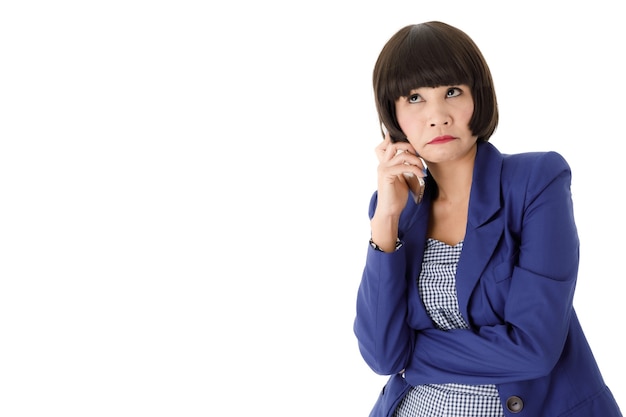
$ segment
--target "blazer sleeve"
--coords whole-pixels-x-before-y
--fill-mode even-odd
[[[569,166],[559,154],[550,152],[537,159],[529,169],[525,188],[517,186],[505,203],[519,205],[514,219],[519,219],[519,255],[512,269],[502,324],[475,328],[446,331],[427,329],[420,331],[416,338],[411,363],[406,372],[406,380],[412,384],[457,382],[472,384],[503,383],[531,379],[546,375],[553,369],[561,354],[568,334],[579,261],[579,241],[574,220],[570,186],[571,174]],[[517,220],[507,218],[507,227],[514,224]]]
[[[407,284],[405,278],[407,266],[405,247],[401,247],[394,252],[388,253],[378,251],[368,245],[366,261],[357,294],[356,307],[356,315],[353,327],[361,354],[365,361],[375,373],[386,375],[397,373],[404,369],[409,361],[413,348],[414,330],[406,323],[407,307]],[[373,194],[370,204],[369,217],[373,216],[377,200],[377,193]]]

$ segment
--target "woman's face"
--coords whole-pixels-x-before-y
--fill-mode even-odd
[[[415,150],[425,161],[433,163],[439,163],[461,159],[473,151],[478,137],[473,135],[469,127],[469,123],[474,111],[474,105],[470,88],[467,84],[455,86],[425,87],[412,90],[409,96],[400,98],[395,102],[396,116],[400,127]]]

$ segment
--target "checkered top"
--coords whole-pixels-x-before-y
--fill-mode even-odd
[[[496,385],[469,385],[449,383],[420,385],[412,388],[398,406],[393,415],[395,417],[503,417],[504,415]],[[419,293],[428,313],[436,326],[443,331],[453,329],[464,329],[469,327],[459,311],[455,278],[458,261],[462,252],[463,242],[451,246],[434,239],[428,239],[425,250],[421,273],[418,279]]]

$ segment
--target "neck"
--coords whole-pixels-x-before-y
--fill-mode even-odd
[[[450,161],[443,163],[429,163],[429,171],[433,178],[436,182],[439,190],[437,200],[454,204],[468,201],[471,188],[474,166],[476,152],[473,152],[465,158],[454,161]]]

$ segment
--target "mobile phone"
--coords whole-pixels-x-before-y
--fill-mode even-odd
[[[404,177],[415,202],[417,204],[421,202],[423,198],[425,187],[425,180],[421,177],[417,176],[411,172],[403,173]],[[424,160],[420,156],[420,159],[424,167],[424,171],[426,171],[426,164]]]

